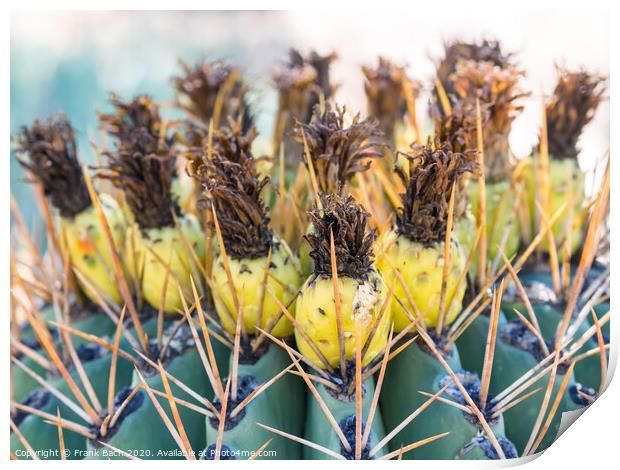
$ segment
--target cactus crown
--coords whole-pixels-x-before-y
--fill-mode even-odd
[[[485,107],[489,117],[483,121],[483,137],[485,156],[485,170],[487,179],[492,183],[506,178],[509,174],[511,164],[510,159],[509,135],[512,123],[518,112],[522,111],[522,106],[516,104],[517,100],[527,95],[518,88],[520,78],[524,75],[523,71],[511,66],[502,68],[490,62],[482,62],[467,61],[458,63],[454,78],[454,90],[460,100],[464,102],[463,106],[475,109],[476,98],[479,98],[481,107]]]
[[[365,77],[365,91],[367,96],[368,112],[368,116],[375,116],[379,121],[379,125],[385,136],[392,138],[396,122],[402,117],[406,110],[406,102],[402,92],[404,80],[409,80],[405,73],[404,67],[397,66],[384,57],[380,56],[378,64],[376,68],[362,66],[362,70]],[[415,93],[419,93],[419,84],[416,82],[410,82],[415,84]]]
[[[182,70],[182,74],[171,78],[177,93],[177,105],[189,114],[207,126],[211,120],[231,117],[242,121],[244,132],[252,127],[253,121],[247,101],[248,88],[244,82],[240,70],[223,61],[216,61],[210,62],[202,60],[191,66],[182,61],[178,61]],[[214,122],[214,127],[218,126],[220,122]]]
[[[337,107],[334,112],[330,105],[326,105],[324,111],[317,105],[314,110],[312,121],[308,124],[298,123],[293,132],[293,138],[299,142],[305,137],[308,147],[308,153],[317,178],[319,191],[324,194],[336,193],[341,194],[347,182],[357,173],[367,170],[370,165],[370,159],[382,156],[382,145],[371,141],[372,137],[382,135],[375,120],[360,120],[359,114],[354,117],[350,127],[345,127],[344,120],[346,109]],[[307,166],[305,151],[303,157]]]
[[[437,63],[436,70],[437,77],[440,82],[449,96],[454,95],[453,80],[452,74],[454,74],[460,61],[490,62],[495,65],[503,68],[511,65],[512,53],[502,53],[499,41],[485,39],[480,44],[457,41],[445,43],[444,48],[445,53],[444,58]]]
[[[250,152],[249,147],[255,131],[251,130],[243,138],[233,130],[220,130],[221,143],[213,148],[216,152],[211,159],[204,157],[193,175],[203,185],[205,198],[202,203],[214,208],[219,224],[227,254],[234,259],[252,259],[266,256],[273,243],[273,235],[269,227],[268,209],[261,197],[261,191],[270,181],[269,177],[260,178],[256,175],[254,159]]]
[[[576,158],[578,154],[577,142],[584,128],[592,119],[605,91],[605,78],[598,76],[592,75],[584,71],[572,72],[556,67],[559,78],[551,99],[546,108],[549,152],[552,157],[557,159],[570,158]]]
[[[107,160],[107,165],[100,170],[99,177],[110,180],[117,188],[123,191],[126,200],[140,228],[144,230],[174,226],[174,219],[173,214],[180,215],[180,209],[171,191],[172,179],[175,173],[176,159],[169,146],[153,135],[144,126],[131,131],[130,135],[125,135],[117,151],[103,153]]]
[[[309,122],[314,106],[319,103],[319,96],[322,95],[326,100],[334,93],[334,87],[331,85],[329,71],[331,64],[338,56],[334,53],[323,56],[313,51],[305,58],[298,50],[290,49],[288,62],[275,72],[273,78],[280,97],[280,108],[288,110],[293,119],[303,122]]]
[[[144,128],[153,136],[158,137],[161,130],[161,119],[158,105],[153,100],[149,95],[141,95],[137,96],[128,102],[121,99],[119,95],[111,93],[109,99],[110,104],[114,107],[114,113],[107,114],[103,113],[98,114],[101,128],[118,140],[119,144],[124,141],[132,139],[132,133],[135,129]]]
[[[344,276],[360,280],[367,280],[368,276],[372,269],[373,252],[371,247],[376,236],[376,228],[368,232],[366,228],[370,214],[349,195],[345,196],[337,194],[322,194],[320,197],[322,208],[314,207],[309,213],[313,226],[313,232],[305,237],[312,249],[310,255],[314,262],[314,276],[332,277],[330,233],[333,233],[338,276]]]
[[[397,212],[396,223],[397,232],[412,241],[428,246],[445,240],[449,210],[449,202],[452,185],[458,182],[462,175],[473,171],[476,166],[474,159],[470,158],[470,154],[454,153],[450,148],[449,144],[436,141],[434,146],[430,141],[424,146],[412,146],[412,155],[404,154],[409,160],[409,172],[399,168],[395,169],[405,186],[406,190],[401,196],[403,207]]]
[[[90,199],[82,171],[78,160],[76,140],[73,128],[67,117],[63,114],[59,114],[43,122],[36,120],[30,128],[23,126],[16,139],[18,151],[28,156],[28,160],[18,155],[18,162],[25,168],[42,184],[45,195],[50,198],[52,205],[57,208],[63,217],[72,218],[91,205]]]

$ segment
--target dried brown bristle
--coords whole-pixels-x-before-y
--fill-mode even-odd
[[[483,137],[485,157],[485,177],[491,182],[505,179],[509,173],[510,165],[510,149],[508,139],[512,123],[518,113],[524,108],[515,102],[528,94],[519,90],[519,81],[525,72],[512,66],[501,68],[489,62],[460,61],[454,76],[454,90],[459,100],[463,102],[464,107],[474,107],[477,97],[488,112],[488,118],[483,121]]]
[[[236,162],[227,158],[226,154],[215,154],[211,159],[205,158],[194,176],[203,184],[205,198],[201,204],[213,205],[219,224],[227,254],[234,259],[252,259],[267,256],[270,248],[273,244],[273,235],[268,225],[270,220],[268,210],[261,197],[261,191],[269,182],[269,177],[259,178],[255,173],[254,162],[251,158],[241,162]]]
[[[179,76],[172,77],[172,81],[178,94],[176,102],[177,106],[184,110],[189,114],[200,121],[207,127],[217,113],[218,120],[230,118],[236,120],[240,119],[243,124],[244,132],[252,127],[253,121],[247,101],[248,86],[244,83],[240,70],[225,62],[218,60],[210,62],[201,59],[191,66],[180,60],[179,62],[182,72]],[[213,124],[218,127],[219,122]]]
[[[393,136],[396,123],[401,120],[407,109],[407,105],[403,93],[403,80],[411,82],[414,100],[419,95],[420,89],[419,83],[408,79],[406,75],[404,67],[397,66],[384,57],[380,56],[377,68],[362,66],[362,70],[366,80],[364,85],[368,104],[368,115],[376,117],[379,121],[379,125],[384,135],[391,139]]]
[[[122,141],[132,139],[132,134],[135,129],[143,128],[147,129],[150,134],[158,138],[161,128],[161,119],[158,106],[149,95],[140,95],[135,97],[130,101],[123,101],[116,93],[111,93],[109,97],[109,102],[114,108],[114,113],[107,114],[103,113],[98,114],[101,128],[118,140],[119,146]]]
[[[99,177],[110,180],[116,187],[123,191],[126,200],[141,230],[174,226],[174,219],[173,214],[180,215],[180,209],[171,191],[172,179],[175,173],[176,158],[168,145],[155,137],[144,126],[131,131],[127,136],[125,134],[118,150],[105,152],[104,155],[107,159],[107,165],[100,169]]]
[[[328,99],[335,92],[330,80],[329,71],[331,64],[337,57],[335,53],[322,56],[314,51],[304,57],[298,50],[292,49],[289,52],[289,60],[274,73],[273,79],[279,93],[280,107],[287,110],[290,114],[289,125],[285,128],[290,128],[296,120],[306,123],[310,120],[312,111],[315,105],[319,103],[319,96],[322,95],[324,99]]]
[[[344,276],[360,280],[367,280],[369,273],[373,270],[372,264],[373,256],[372,245],[376,235],[376,229],[367,232],[367,222],[370,214],[349,195],[343,196],[336,194],[321,194],[322,209],[315,206],[309,213],[313,226],[313,232],[305,236],[312,249],[310,255],[314,262],[314,276],[332,277],[330,240],[333,233],[335,251],[338,276]]]
[[[549,154],[555,159],[570,158],[576,158],[578,154],[577,143],[584,128],[592,119],[605,91],[605,79],[600,76],[590,74],[585,71],[573,72],[557,67],[558,81],[550,101],[546,107]]]
[[[457,41],[444,44],[445,57],[436,65],[437,77],[443,86],[448,96],[452,95],[454,92],[452,75],[456,70],[459,62],[470,60],[476,62],[482,61],[491,63],[502,68],[511,66],[512,53],[503,54],[499,41],[491,40],[483,40],[480,44],[474,43],[469,43]]]
[[[63,217],[72,218],[91,205],[90,199],[78,158],[75,134],[70,122],[64,114],[59,114],[44,121],[35,120],[31,127],[22,127],[16,139],[17,151],[22,154],[17,156],[19,163],[25,168],[42,184],[45,195],[50,198],[52,205],[57,208]]]
[[[326,105],[322,113],[319,105],[315,107],[313,117],[309,124],[298,123],[291,136],[297,141],[302,143],[305,136],[313,168],[316,174],[319,191],[324,194],[336,193],[341,194],[347,182],[357,173],[367,170],[370,165],[370,159],[383,156],[383,145],[372,141],[371,137],[382,136],[375,119],[360,120],[359,114],[354,117],[350,126],[345,127],[344,118],[346,109],[337,107],[334,111],[330,105]],[[304,161],[307,156],[303,155]]]
[[[401,194],[402,206],[396,217],[396,226],[398,233],[406,237],[410,240],[426,246],[430,246],[445,239],[449,212],[449,202],[452,185],[459,180],[464,173],[471,172],[477,167],[472,154],[468,153],[463,154],[451,152],[449,144],[437,142],[434,146],[430,141],[424,146],[412,146],[412,155],[406,155],[410,163],[408,172],[398,166],[396,171],[406,188],[406,192]]]

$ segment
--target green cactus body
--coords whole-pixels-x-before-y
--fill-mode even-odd
[[[354,452],[347,452],[336,433],[330,424],[318,403],[314,398],[309,398],[307,406],[307,418],[304,438],[342,455],[349,460],[354,458]],[[356,411],[355,394],[344,397],[335,395],[333,391],[329,390],[324,385],[317,385],[318,392],[339,425],[352,449],[355,450],[355,427]],[[369,459],[368,453],[386,436],[380,410],[377,408],[366,447],[362,451],[362,459]],[[362,429],[363,434],[368,418],[371,404],[375,390],[374,378],[370,377],[363,383],[362,414],[363,418]],[[303,459],[329,459],[330,457],[322,452],[309,447],[304,447]],[[387,448],[385,447],[371,457],[375,459],[387,453]]]
[[[515,192],[508,180],[485,185],[486,215],[487,260],[491,262],[495,259],[498,253],[498,248],[502,243],[505,231],[509,225],[508,234],[503,250],[508,259],[516,254],[519,248],[521,237],[517,214],[517,201],[515,197]],[[478,213],[479,201],[479,186],[477,182],[472,180],[469,189],[471,201],[471,210],[474,215]],[[472,261],[472,266],[477,266],[478,255],[475,254]]]
[[[481,376],[484,362],[485,348],[489,328],[490,320],[487,311],[481,313],[459,337],[456,342],[462,366],[466,370],[477,373]],[[498,329],[507,321],[502,309],[500,310],[498,320]]]
[[[542,360],[544,355],[538,348],[536,339],[519,320],[505,323],[500,329],[501,333],[497,340],[494,358],[490,390],[493,395],[497,395],[513,383]],[[504,417],[507,437],[514,443],[520,456],[525,448],[538,415],[550,377],[548,373],[522,393],[525,393],[541,386],[542,390],[505,412]],[[583,403],[577,403],[571,390],[578,386],[571,376],[565,391],[562,400],[547,432],[537,451],[542,451],[551,445],[557,436],[561,419],[562,413],[582,407]],[[560,365],[552,389],[551,398],[555,399],[564,377],[566,365]]]
[[[108,391],[108,382],[110,370],[111,355],[92,343],[88,345],[89,352],[85,352],[85,347],[77,351],[81,359],[85,372],[89,379],[96,395],[101,403],[106,403]],[[45,424],[43,419],[35,415],[29,415],[24,418],[19,426],[20,431],[35,451],[49,451],[59,449],[57,426]],[[79,423],[83,422],[82,418],[53,395],[49,394],[47,398],[37,407],[42,411],[55,415],[58,406],[62,418]],[[66,449],[71,451],[70,458],[79,459],[83,457],[86,446],[84,437],[76,433],[65,429],[63,433]],[[116,384],[116,389],[119,390],[130,383],[133,366],[127,361],[119,357],[117,361]],[[75,401],[74,395],[65,380],[61,376],[49,381],[51,385],[67,396]],[[15,453],[23,448],[17,437],[11,433],[11,451]],[[84,395],[88,397],[76,371],[70,374]],[[59,459],[60,455],[49,455],[53,459]],[[47,393],[42,389],[36,389],[41,393]]]
[[[229,418],[230,413],[252,390],[271,379],[290,365],[290,358],[285,351],[272,344],[264,354],[253,364],[240,363],[238,367],[238,393],[236,402],[229,401],[227,408],[227,420],[224,431],[222,444],[232,451],[240,451],[239,458],[247,458],[246,454],[257,450],[270,439],[274,438],[267,450],[275,452],[274,459],[301,459],[301,445],[259,427],[256,422],[299,436],[303,435],[303,428],[305,409],[305,389],[301,379],[290,374],[286,374],[255,398],[233,419]],[[206,451],[214,452],[218,431],[219,419],[206,418]],[[210,453],[206,458],[214,458]]]
[[[493,446],[488,437],[482,435],[474,437],[471,442],[464,446],[455,457],[456,460],[495,460],[499,459],[499,455]],[[517,456],[516,449],[513,443],[504,437],[502,436],[495,436],[507,459],[516,458]]]
[[[414,411],[426,402],[429,398],[417,392],[421,391],[434,394],[442,387],[449,376],[443,366],[431,353],[427,352],[414,343],[389,362],[383,387],[391,393],[382,395],[381,404],[382,415],[387,429],[392,429],[398,425]],[[479,433],[479,426],[465,417],[462,411],[443,403],[434,401],[398,434],[390,443],[391,450],[398,450],[400,447],[443,432],[451,432],[447,436],[425,445],[403,457],[413,459],[451,459]],[[462,372],[458,349],[454,346],[444,359],[455,373]],[[503,435],[503,423],[501,419],[491,426],[498,435]]]
[[[175,441],[163,424],[161,417],[148,396],[145,395],[143,403],[123,420],[105,441],[112,446],[143,459],[183,458]],[[164,363],[165,370],[201,396],[206,396],[210,390],[200,357],[196,349],[191,347],[182,350],[191,341],[186,336],[178,346],[182,352],[178,350],[172,353],[173,357]],[[196,451],[202,448],[205,438],[204,415],[183,406],[176,405],[192,448]],[[150,388],[163,392],[166,392],[160,374],[147,366],[141,372]],[[92,453],[87,457],[95,459],[106,459],[110,457],[104,449],[97,444],[89,441],[88,448]],[[195,399],[169,380],[169,386],[174,397],[194,403]],[[158,401],[168,416],[172,419],[170,407],[166,399],[158,396]],[[132,388],[142,382],[134,370],[131,384]],[[184,334],[182,329],[176,336]],[[115,458],[125,459],[116,454]],[[177,348],[172,345],[168,348]]]
[[[539,282],[531,282],[527,276],[523,281],[525,287],[532,292],[528,296],[537,319],[543,337],[546,341],[553,342],[559,325],[562,321],[564,312],[563,306],[550,301],[540,301],[542,297],[546,300],[555,298],[551,288]],[[601,364],[599,355],[593,355],[578,361],[575,365],[574,371],[575,379],[583,385],[598,390],[601,379]],[[506,318],[510,320],[518,318],[514,311],[515,309],[527,318],[527,310],[520,300],[513,295],[503,297],[502,307],[506,312]],[[592,336],[575,354],[578,355],[598,347],[596,336]],[[575,333],[574,338],[577,339],[584,335],[592,325],[591,317],[588,317],[590,321],[583,321]],[[609,311],[604,305],[598,305],[599,314]]]

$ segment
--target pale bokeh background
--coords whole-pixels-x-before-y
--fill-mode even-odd
[[[107,93],[114,90],[125,97],[145,92],[164,102],[170,102],[173,94],[169,79],[177,70],[177,57],[190,61],[199,57],[226,58],[244,69],[255,91],[253,100],[260,132],[270,136],[276,99],[270,80],[272,68],[284,58],[289,47],[296,47],[305,52],[313,48],[325,53],[335,49],[340,57],[333,68],[333,80],[340,85],[336,99],[354,111],[366,109],[360,65],[374,63],[379,54],[409,65],[409,75],[428,85],[434,71],[432,59],[442,55],[442,41],[450,39],[478,40],[485,37],[501,39],[505,51],[516,51],[519,64],[529,72],[522,87],[533,92],[524,112],[515,122],[510,140],[517,156],[525,156],[536,142],[540,120],[540,97],[542,92],[550,93],[555,82],[554,62],[558,61],[572,68],[583,67],[607,76],[609,72],[609,33],[607,12],[601,11],[491,13],[446,11],[439,15],[421,15],[413,8],[407,11],[347,12],[69,12],[18,12],[11,15],[11,133],[37,117],[45,117],[61,109],[69,115],[79,133],[81,155],[87,161],[93,158],[86,131],[96,129],[95,109],[105,109]],[[582,139],[580,161],[586,170],[604,157],[609,146],[609,104],[605,101]],[[21,182],[21,171],[11,158],[11,189],[27,213],[29,220],[34,217],[29,189]],[[426,112],[426,92],[418,102],[419,113]]]

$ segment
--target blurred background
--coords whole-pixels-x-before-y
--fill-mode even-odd
[[[252,99],[260,133],[271,137],[277,96],[270,82],[274,66],[285,59],[288,49],[293,46],[304,52],[314,49],[322,53],[337,51],[339,58],[332,70],[333,81],[340,85],[335,98],[354,112],[366,110],[361,65],[375,63],[379,54],[408,66],[409,77],[422,81],[426,89],[418,103],[420,117],[425,112],[435,60],[442,55],[444,41],[458,38],[463,40],[500,39],[505,51],[515,51],[519,64],[528,71],[522,86],[533,94],[525,103],[525,110],[514,122],[511,143],[516,156],[526,156],[538,139],[541,93],[550,94],[555,82],[555,62],[571,68],[583,67],[604,75],[609,73],[609,24],[606,12],[589,10],[566,12],[447,12],[440,15],[421,14],[412,8],[408,11],[344,12],[32,12],[13,12],[11,19],[11,134],[36,118],[44,118],[60,110],[69,115],[78,133],[80,155],[85,162],[92,162],[93,154],[88,134],[97,135],[96,110],[107,110],[107,93],[114,90],[126,99],[137,93],[150,93],[156,100],[169,104],[173,97],[170,77],[179,71],[178,58],[189,62],[202,57],[213,59],[224,58],[243,68],[253,89]],[[609,103],[605,101],[582,137],[580,163],[584,169],[592,169],[605,155],[609,146]],[[30,224],[38,217],[31,191],[23,180],[23,173],[11,153],[11,190]],[[166,117],[175,117],[174,111],[168,106],[164,113]]]

